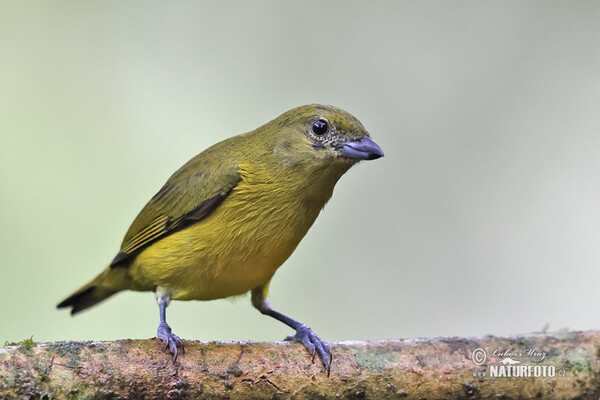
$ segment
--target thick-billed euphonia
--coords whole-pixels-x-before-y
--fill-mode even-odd
[[[173,174],[141,211],[126,234],[118,254],[101,274],[60,303],[57,307],[71,307],[72,315],[88,308],[123,290],[155,291],[161,317],[157,334],[177,359],[178,346],[183,349],[183,343],[172,331],[166,321],[166,308],[171,300],[208,300],[240,295],[250,291],[252,304],[262,313],[277,319],[295,330],[294,340],[303,343],[313,356],[318,352],[328,372],[332,358],[329,346],[307,326],[273,309],[267,296],[270,281],[278,267],[290,256],[332,195],[335,184],[346,171],[360,160],[370,160],[382,157],[383,152],[356,118],[341,109],[325,105],[306,105],[291,110],[253,131],[235,136],[214,145],[193,158]]]

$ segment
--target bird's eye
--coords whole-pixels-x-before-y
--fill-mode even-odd
[[[318,119],[313,123],[312,128],[313,133],[318,136],[321,136],[327,133],[328,129],[328,124],[326,120],[322,119]]]

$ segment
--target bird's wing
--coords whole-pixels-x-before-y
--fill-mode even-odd
[[[123,241],[120,251],[111,263],[111,268],[128,265],[129,260],[147,246],[195,222],[200,221],[216,209],[241,179],[239,174],[237,163],[229,162],[213,155],[210,149],[195,157],[174,174],[141,211],[129,229]]]

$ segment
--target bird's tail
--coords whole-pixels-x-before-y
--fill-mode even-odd
[[[84,310],[97,304],[124,289],[123,285],[123,278],[124,268],[112,269],[108,267],[99,275],[94,279],[76,291],[56,306],[60,308],[72,307],[71,312],[72,315]]]

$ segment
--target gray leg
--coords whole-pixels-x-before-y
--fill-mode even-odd
[[[169,349],[174,357],[173,362],[177,361],[178,351],[177,347],[180,346],[183,354],[185,352],[183,344],[179,337],[172,333],[172,331],[166,321],[166,309],[170,302],[170,295],[166,289],[159,287],[156,292],[156,295],[159,308],[160,318],[160,322],[157,331],[157,337],[163,341],[166,345],[165,349]]]
[[[321,339],[313,332],[311,328],[271,308],[270,301],[266,298],[267,286],[264,287],[258,287],[252,290],[252,305],[256,308],[264,315],[268,315],[287,325],[296,331],[296,334],[285,339],[303,343],[308,349],[314,360],[317,352],[321,358],[329,377],[332,357],[332,353],[326,342]]]

